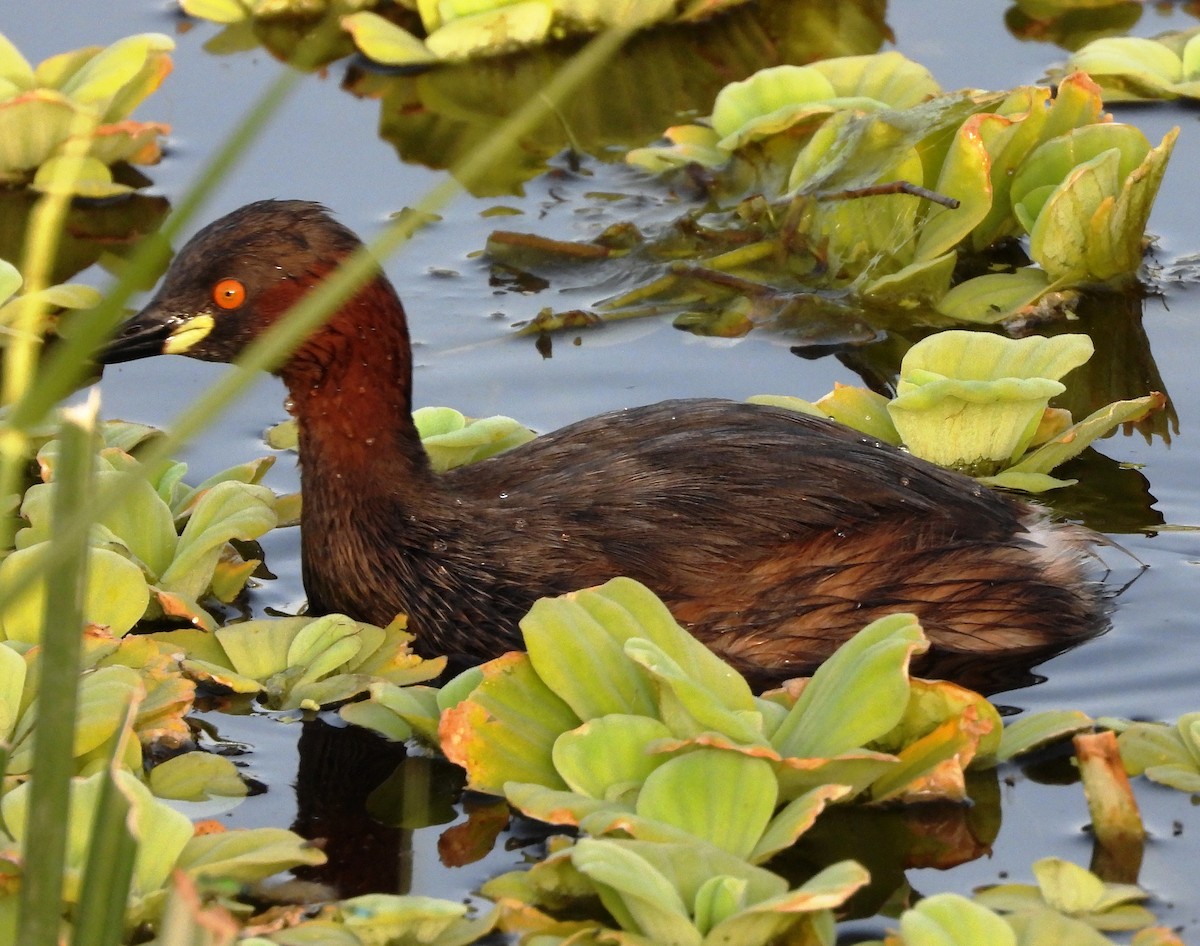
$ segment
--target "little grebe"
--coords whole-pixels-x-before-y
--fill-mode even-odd
[[[517,622],[537,598],[595,585],[620,574],[639,579],[661,596],[681,623],[728,662],[758,679],[783,678],[817,662],[872,619],[901,610],[916,613],[936,647],[948,652],[1006,654],[1061,649],[1097,627],[1103,611],[1097,586],[1083,576],[1084,547],[1076,527],[1053,524],[1037,509],[831,422],[782,409],[710,399],[672,401],[599,415],[542,437],[497,457],[440,475],[432,472],[411,417],[411,352],[404,311],[390,281],[379,271],[279,368],[298,421],[302,467],[302,573],[311,613],[342,612],[380,625],[405,612],[421,653],[475,662],[522,646]],[[262,201],[245,206],[201,230],[178,254],[157,294],[100,357],[107,364],[168,352],[227,362],[361,244],[320,205],[298,201]]]

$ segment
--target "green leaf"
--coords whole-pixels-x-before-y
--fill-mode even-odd
[[[1154,410],[1161,408],[1165,401],[1161,394],[1152,394],[1144,397],[1111,403],[1097,410],[1083,420],[1076,423],[1046,443],[1028,453],[1005,472],[1015,474],[1044,474],[1079,454],[1095,440],[1109,433],[1124,423],[1138,420]]]
[[[583,721],[541,681],[526,654],[513,652],[482,665],[483,679],[467,699],[443,711],[439,731],[442,749],[447,758],[466,769],[470,789],[501,795],[505,783],[512,781],[534,783],[557,789],[568,787],[552,764],[552,747],[560,734],[579,725]]]
[[[239,0],[179,0],[181,7],[186,14],[190,16],[224,24],[238,23],[248,18],[250,13],[247,7]]]
[[[361,946],[365,944],[387,944],[391,946],[465,946],[482,938],[493,928],[500,913],[495,909],[475,918],[467,918],[468,906],[464,903],[419,896],[383,894],[359,896],[339,901],[320,919],[300,923],[288,929],[286,934],[288,946],[301,946],[304,942],[316,946]]]
[[[913,908],[904,912],[900,920],[900,928],[905,946],[1017,946],[1017,939],[1011,927],[1000,917],[986,908],[956,894],[946,893],[933,895],[922,900]]]
[[[438,57],[419,39],[409,32],[372,12],[364,11],[341,18],[341,25],[351,36],[361,52],[371,60],[388,66],[406,66],[438,61]]]
[[[1112,941],[1083,922],[1048,909],[1040,909],[1008,916],[1008,924],[1016,933],[1019,946],[1039,946],[1044,943],[1052,943],[1056,946],[1111,946]]]
[[[502,415],[470,420],[451,408],[422,408],[412,413],[423,443],[435,471],[442,472],[496,455],[534,439],[535,434],[516,420]],[[430,427],[426,427],[426,417],[430,419]],[[432,418],[427,412],[436,412]]]
[[[0,306],[5,303],[22,287],[23,279],[18,269],[6,260],[0,259]],[[7,42],[0,32],[0,54],[3,54],[3,44]]]
[[[926,68],[894,50],[870,55],[836,57],[815,61],[811,67],[827,77],[839,97],[872,99],[897,109],[913,107],[938,94],[941,88]]]
[[[310,619],[301,616],[250,621],[219,628],[211,637],[222,647],[224,659],[219,662],[259,682],[265,682],[273,675],[289,668],[288,656],[293,641]],[[212,659],[212,655],[205,655],[200,659]]]
[[[699,749],[670,759],[646,776],[636,804],[636,814],[669,824],[744,859],[755,849],[772,816],[778,797],[776,779],[770,763],[741,754],[713,749]]]
[[[174,49],[174,41],[162,34],[147,33],[120,39],[90,59],[61,86],[60,91],[76,102],[105,112],[116,97],[140,75],[152,53],[164,53]]]
[[[649,752],[652,742],[671,736],[671,731],[659,720],[644,716],[612,714],[586,721],[583,725],[560,735],[553,745],[552,757],[556,770],[572,791],[597,799],[612,799],[614,788],[624,792],[631,786],[640,786],[652,772],[665,763],[668,757]]]
[[[0,743],[9,743],[19,718],[27,673],[25,661],[18,652],[6,643],[0,643]]]
[[[1087,335],[1064,335],[1048,338],[1035,336],[1014,340],[995,335],[948,330],[929,337],[910,348],[902,363],[897,397],[889,404],[889,413],[909,450],[933,462],[975,474],[994,474],[1024,453],[1032,440],[1050,398],[1066,389],[1057,379],[1089,359],[1094,348]]]
[[[1045,271],[1032,267],[1022,267],[1010,273],[990,273],[968,279],[951,288],[937,304],[938,311],[959,320],[981,324],[994,324],[1031,305],[1053,287]]]
[[[655,716],[656,711],[650,685],[633,668],[623,649],[625,641],[642,633],[642,612],[663,605],[652,597],[631,610],[605,597],[603,587],[557,597],[538,599],[520,623],[530,660],[540,679],[584,721],[612,714]],[[588,673],[578,673],[582,666],[588,667]]]
[[[276,524],[272,492],[264,487],[235,482],[223,482],[215,485],[200,499],[179,539],[175,557],[168,569],[161,575],[158,584],[166,590],[194,599],[201,597],[211,582],[212,575],[226,542],[234,538],[246,541],[258,538]]]
[[[36,81],[32,67],[15,46],[4,34],[0,32],[0,78],[11,84],[16,90],[23,91],[33,88]],[[0,291],[0,300],[4,298],[4,293]]]
[[[549,824],[577,826],[590,816],[598,814],[608,817],[618,812],[622,817],[621,827],[626,828],[629,806],[621,803],[599,799],[573,791],[550,789],[538,784],[525,783],[512,781],[504,784],[504,796],[510,805],[527,816]],[[588,832],[597,834],[605,832],[598,830]]]
[[[1173,97],[1173,87],[1185,77],[1183,64],[1178,56],[1163,44],[1154,40],[1137,37],[1103,37],[1087,44],[1068,58],[1065,70],[1086,72],[1106,88],[1108,101],[1136,99],[1151,97]]]
[[[132,187],[114,181],[111,171],[105,163],[96,157],[86,157],[79,161],[58,156],[47,158],[37,170],[31,183],[32,189],[48,194],[66,194],[92,199],[100,199],[120,196],[133,192]]]
[[[327,861],[325,855],[309,841],[290,831],[278,828],[256,828],[192,836],[180,853],[176,866],[195,879],[206,878],[225,878],[246,883],[253,883],[294,867],[322,865]]]
[[[531,662],[542,680],[584,720],[613,713],[658,716],[652,689],[646,678],[634,673],[624,646],[633,639],[644,638],[659,647],[664,655],[677,664],[678,672],[708,694],[720,694],[720,704],[734,711],[755,711],[754,697],[744,679],[678,625],[664,604],[653,593],[632,579],[616,578],[599,587],[536,602],[521,624]],[[578,673],[579,666],[589,666],[587,675]]]
[[[903,714],[908,702],[908,665],[913,654],[923,652],[928,646],[920,625],[912,614],[897,614],[874,621],[838,649],[811,677],[786,720],[773,735],[771,742],[781,755],[805,758],[829,758],[863,746],[893,728]]]
[[[605,906],[624,929],[643,934],[659,946],[700,946],[702,937],[689,918],[690,911],[676,886],[652,864],[641,857],[636,848],[614,842],[582,838],[571,850],[571,859],[576,868],[593,880]]]
[[[418,731],[424,741],[436,743],[439,714],[434,693],[429,687],[403,687],[392,683],[380,681],[370,685],[368,700],[350,703],[338,709],[339,715],[349,723],[374,731],[393,741],[405,742]]]
[[[997,757],[998,761],[1008,761],[1025,753],[1066,738],[1082,731],[1090,731],[1095,720],[1080,711],[1048,711],[1024,715],[1005,725]]]
[[[149,786],[157,797],[185,801],[203,801],[215,796],[238,798],[247,795],[248,789],[238,773],[238,769],[230,759],[210,752],[192,751],[173,757],[155,766],[149,773]]]
[[[931,260],[943,256],[965,240],[975,226],[986,218],[992,207],[991,161],[980,130],[981,123],[1003,121],[995,115],[976,115],[964,122],[955,135],[942,166],[934,190],[959,202],[956,208],[935,205],[929,210],[920,229],[916,247],[915,260]]]
[[[1143,774],[1153,781],[1184,791],[1195,793],[1200,792],[1200,713],[1191,713],[1180,717],[1175,726],[1158,723],[1140,722],[1129,724],[1118,737],[1118,745],[1125,770],[1132,775]]]
[[[746,79],[726,85],[715,99],[710,120],[713,128],[722,140],[718,146],[729,151],[754,138],[780,132],[810,112],[810,104],[827,102],[837,96],[833,85],[826,76],[811,66],[782,65],[758,71]]]
[[[455,61],[470,58],[477,55],[497,55],[542,42],[549,34],[553,21],[553,12],[550,5],[540,0],[524,0],[504,7],[454,19],[427,35],[425,46],[440,59]]]
[[[772,818],[747,859],[756,864],[765,862],[778,853],[791,847],[801,835],[811,827],[828,804],[845,797],[850,793],[850,787],[842,785],[829,784],[817,787],[793,799]]]
[[[0,176],[21,178],[26,171],[37,167],[49,158],[70,135],[75,115],[75,107],[58,92],[40,89],[26,94],[18,100],[0,104]]]
[[[839,907],[870,881],[869,873],[855,861],[841,861],[822,870],[799,888],[760,900],[712,929],[704,941],[705,946],[721,946],[725,944],[758,943],[784,941],[828,943],[833,941],[833,921],[826,911]],[[806,930],[805,934],[785,938],[783,934],[799,926],[811,925],[817,928]],[[824,929],[816,925],[824,920]]]
[[[131,805],[131,824],[136,838],[154,842],[138,845],[133,880],[133,896],[143,896],[161,888],[168,878],[177,858],[194,834],[191,823],[186,817],[153,798],[149,790],[132,773],[117,771],[112,774]],[[80,876],[88,855],[93,817],[103,772],[84,779],[73,779],[70,791],[70,830],[67,853],[67,870],[64,879],[64,896],[70,903],[77,896]],[[25,844],[27,839],[23,838],[29,783],[23,783],[0,799],[0,813],[18,843]]]
[[[116,636],[125,633],[143,616],[149,601],[149,590],[140,568],[123,556],[105,549],[94,548],[89,551],[88,575],[85,594],[84,613],[86,621],[108,627]],[[13,552],[0,562],[0,631],[9,639],[33,644],[38,642],[44,608],[46,560],[51,548],[49,542],[41,542]],[[21,587],[16,594],[10,589]]]

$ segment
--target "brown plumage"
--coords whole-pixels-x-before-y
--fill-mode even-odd
[[[303,488],[302,549],[304,582],[312,613],[339,611],[380,624],[405,611],[420,652],[476,661],[522,646],[516,622],[536,599],[628,575],[653,588],[691,632],[729,662],[761,680],[789,676],[818,661],[873,618],[900,610],[916,612],[936,646],[948,652],[1005,654],[1059,650],[1097,627],[1103,614],[1098,588],[1083,575],[1081,529],[1049,523],[1036,507],[1000,494],[831,422],[776,408],[708,399],[672,401],[597,416],[539,438],[504,455],[441,475],[432,473],[411,418],[411,353],[403,309],[390,282],[379,272],[280,368],[299,424]],[[201,230],[177,256],[156,296],[101,356],[105,362],[123,361],[169,350],[207,360],[228,361],[359,245],[358,238],[314,203],[264,200],[242,208]]]

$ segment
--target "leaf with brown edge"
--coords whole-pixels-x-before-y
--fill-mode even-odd
[[[446,758],[466,769],[469,789],[499,795],[508,781],[530,782],[565,790],[566,784],[553,767],[552,746],[561,733],[579,726],[581,719],[538,678],[526,653],[510,652],[481,666],[483,680],[466,700],[443,712],[439,728],[439,739]]]

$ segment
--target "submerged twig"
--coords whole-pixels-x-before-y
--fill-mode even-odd
[[[951,209],[956,209],[961,205],[959,200],[907,181],[901,180],[858,188],[853,188],[835,192],[827,192],[815,195],[816,200],[846,200],[866,197],[905,194],[928,200]]]

